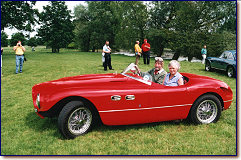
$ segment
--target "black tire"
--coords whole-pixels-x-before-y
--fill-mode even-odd
[[[215,96],[210,94],[208,94],[200,97],[196,100],[191,108],[190,112],[190,116],[189,114],[191,121],[195,124],[205,124],[214,123],[218,121],[221,115],[221,103],[219,99]]]
[[[206,61],[205,64],[205,70],[208,71],[212,71],[211,64],[209,61]]]
[[[61,133],[64,137],[68,139],[72,139],[78,136],[85,134],[90,131],[93,124],[93,111],[88,107],[84,105],[85,104],[79,101],[71,101],[65,105],[59,115],[58,120],[58,127]]]
[[[227,76],[230,77],[230,78],[235,76],[234,68],[232,66],[228,66],[226,72]]]

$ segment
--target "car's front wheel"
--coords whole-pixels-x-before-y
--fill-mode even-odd
[[[206,61],[205,66],[205,70],[208,71],[212,71],[211,64],[209,61]]]
[[[227,76],[230,77],[234,77],[235,73],[234,72],[234,68],[231,66],[228,67],[226,73],[227,71]]]
[[[60,113],[58,119],[58,126],[61,133],[64,137],[68,139],[72,139],[76,137],[84,134],[88,132],[91,128],[93,124],[93,114],[91,110],[81,102],[79,101],[73,101],[66,104]]]
[[[218,121],[221,115],[221,103],[219,99],[215,96],[210,94],[206,95],[204,95],[198,98],[193,105],[190,111],[190,117],[193,123],[198,124],[207,124],[211,123],[216,122]]]

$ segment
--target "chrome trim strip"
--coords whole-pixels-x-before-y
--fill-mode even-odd
[[[224,101],[224,103],[227,102],[233,101],[233,98],[232,100]]]
[[[183,104],[185,105],[181,105],[167,106],[156,107],[148,108],[144,108],[130,109],[118,110],[114,110],[100,111],[98,111],[102,113],[109,112],[115,112],[130,111],[136,111],[141,110],[156,109],[161,109],[166,108],[179,107],[193,105],[191,104]]]
[[[133,77],[129,75],[122,73],[121,74],[123,75],[130,78],[138,81],[148,85],[151,85],[152,82],[147,81]]]

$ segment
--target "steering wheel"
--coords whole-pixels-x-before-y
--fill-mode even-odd
[[[143,79],[143,80],[148,81],[152,81],[152,76],[148,73],[144,73],[143,77],[142,75]]]

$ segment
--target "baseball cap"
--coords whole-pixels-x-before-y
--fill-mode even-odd
[[[163,62],[163,59],[160,57],[155,57],[155,61],[158,61]]]

